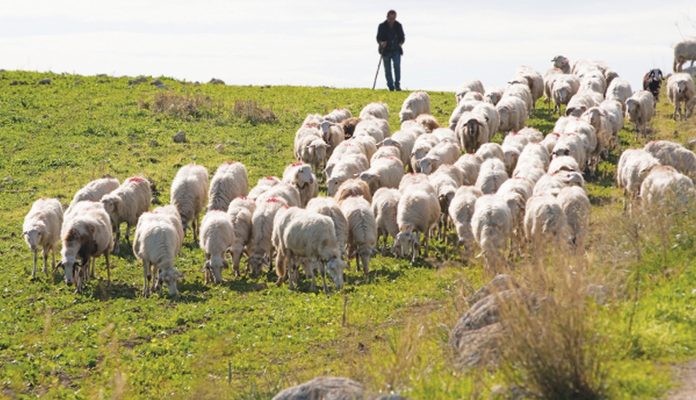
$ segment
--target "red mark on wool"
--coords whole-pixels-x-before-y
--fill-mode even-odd
[[[140,177],[131,177],[126,181],[131,182],[133,182],[138,183],[143,182],[146,180]]]
[[[276,197],[271,197],[266,200],[267,203],[278,203],[282,201]]]
[[[304,164],[301,162],[295,162],[290,165],[294,167],[296,166],[300,166]]]

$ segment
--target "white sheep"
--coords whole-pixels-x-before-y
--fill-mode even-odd
[[[189,164],[180,168],[171,184],[170,195],[170,203],[176,207],[181,217],[185,232],[191,223],[194,243],[198,242],[199,221],[198,223],[199,215],[205,206],[207,199],[209,185],[208,172],[206,168],[202,166],[193,164]]]
[[[431,230],[437,223],[441,213],[440,205],[435,193],[424,190],[419,187],[411,187],[400,193],[402,194],[397,207],[397,223],[399,227],[399,232],[395,239],[394,248],[399,256],[404,257],[411,256],[411,262],[415,262],[421,244],[420,237],[421,232],[424,236],[424,256],[428,257],[428,246]]]
[[[572,186],[577,186],[584,187],[584,179],[581,172],[560,170],[554,174],[544,174],[536,181],[533,192],[533,196],[545,195],[547,194],[555,196],[565,187]]]
[[[222,283],[222,268],[226,269],[228,266],[225,256],[227,252],[234,244],[236,240],[235,235],[235,230],[230,216],[227,212],[216,210],[212,210],[207,212],[202,221],[200,233],[200,247],[204,251],[206,260],[203,269],[206,283]]]
[[[412,152],[417,137],[412,130],[400,130],[391,135],[391,137],[386,138],[381,143],[382,148],[387,147],[394,147],[399,149],[400,157],[403,165],[410,165],[411,152]]]
[[[420,172],[420,160],[425,157],[432,148],[439,143],[439,138],[431,134],[429,135],[425,134],[418,137],[414,143],[411,153],[409,156],[410,158],[411,171],[416,172]]]
[[[362,151],[368,161],[373,156],[377,149],[377,142],[374,137],[367,135],[360,135],[352,137],[351,141],[355,144],[357,144]]]
[[[488,90],[484,96],[484,101],[494,106],[499,102],[502,97],[504,90],[504,88],[496,88]]]
[[[554,112],[560,113],[561,105],[568,105],[570,101],[580,88],[580,81],[576,76],[569,74],[560,74],[555,77],[551,89],[551,96],[554,103]]]
[[[119,252],[120,225],[123,221],[127,224],[125,236],[128,243],[131,226],[135,226],[140,215],[149,209],[152,197],[150,183],[147,179],[140,177],[131,177],[122,183],[118,188],[102,197],[101,202],[109,216],[114,235],[114,244],[113,248],[114,252]]]
[[[513,174],[522,168],[519,167],[523,165],[527,167],[531,166],[535,166],[545,171],[547,169],[550,159],[549,151],[542,141],[541,143],[528,143],[523,149],[518,158],[517,164],[513,173]]]
[[[527,84],[530,90],[533,99],[532,108],[533,110],[535,104],[538,99],[542,97],[544,90],[544,83],[542,75],[531,67],[522,65],[516,71],[516,77],[512,80],[517,82],[519,78],[523,78],[523,83]]]
[[[568,116],[579,117],[588,109],[592,107],[597,106],[604,100],[602,95],[596,92],[587,90],[580,90],[571,98],[567,105],[565,115]]]
[[[682,72],[682,66],[686,61],[691,60],[691,67],[693,68],[694,61],[696,60],[696,40],[685,40],[676,44],[674,47],[674,51],[673,72]]]
[[[273,186],[281,182],[280,178],[273,176],[268,176],[260,178],[257,182],[257,185],[248,192],[247,198],[254,201],[260,196],[267,191]]]
[[[248,193],[248,179],[246,167],[241,162],[225,162],[218,167],[211,181],[208,196],[209,201],[207,210],[218,210],[227,211],[230,201],[235,198],[241,196],[246,196]]]
[[[485,92],[484,87],[480,80],[471,80],[473,81],[468,81],[464,83],[456,93],[455,97],[458,104],[468,92],[477,92],[483,95]]]
[[[641,134],[646,135],[648,130],[648,124],[655,114],[655,101],[653,95],[648,90],[641,90],[634,93],[630,98],[626,100],[626,116],[635,126],[635,130]]]
[[[360,173],[359,178],[367,183],[370,188],[371,193],[374,194],[378,189],[383,187],[392,188],[397,188],[404,174],[404,168],[401,159],[394,157],[376,159],[369,169]]]
[[[438,143],[443,142],[449,142],[454,144],[458,144],[459,142],[456,135],[454,131],[448,128],[437,128],[432,132],[431,136],[438,138]]]
[[[80,201],[100,201],[103,196],[111,192],[119,187],[119,180],[108,175],[106,175],[101,178],[91,181],[77,192],[75,194],[69,206],[66,210],[67,214],[73,205]]]
[[[654,212],[664,212],[665,209],[669,209],[671,213],[677,213],[685,211],[689,204],[693,202],[694,198],[694,188],[693,181],[687,176],[682,174],[672,167],[661,165],[653,168],[642,182],[640,192],[641,204],[645,209]]]
[[[414,120],[408,120],[400,123],[400,130],[405,131],[409,131],[417,137],[423,135],[427,133],[424,126]]]
[[[457,246],[462,246],[462,259],[465,263],[472,254],[474,240],[474,236],[471,227],[471,221],[474,211],[476,200],[484,194],[474,186],[461,186],[455,193],[450,203],[447,211],[449,217],[452,221],[458,238]]]
[[[258,277],[264,265],[270,265],[272,254],[271,237],[273,229],[273,220],[278,210],[288,206],[286,202],[283,198],[271,197],[261,201],[257,200],[256,207],[252,216],[252,233],[251,240],[248,247],[251,253],[248,259],[248,267],[253,277]]]
[[[544,250],[555,249],[565,244],[568,237],[566,218],[560,203],[556,197],[549,194],[539,195],[535,195],[528,199],[525,209],[524,224],[525,235],[532,248],[537,255]]]
[[[340,123],[335,123],[328,120],[323,120],[320,126],[322,133],[322,139],[328,146],[326,153],[329,157],[335,148],[342,142],[344,141],[346,136],[343,125]]]
[[[345,247],[348,240],[348,223],[337,202],[332,197],[316,197],[309,201],[306,208],[308,211],[312,211],[326,216],[332,219],[337,242],[341,258],[343,257],[345,251]]]
[[[390,132],[388,122],[384,120],[376,118],[368,118],[360,121],[356,126],[353,134],[353,138],[356,138],[360,136],[368,136],[372,137],[375,141],[375,143],[381,142],[385,137],[388,137]]]
[[[363,145],[353,140],[346,140],[338,145],[326,163],[325,167],[323,171],[326,179],[330,177],[334,167],[346,156],[350,154],[359,154],[364,156],[367,162],[369,160],[365,154]]]
[[[331,175],[327,178],[327,191],[328,195],[333,196],[342,183],[368,169],[369,167],[367,159],[363,154],[348,154],[343,157],[332,169]]]
[[[546,149],[549,154],[552,152],[560,136],[560,133],[555,131],[546,135],[540,144]],[[560,117],[563,118],[565,117]]]
[[[644,150],[656,158],[663,165],[669,165],[673,167],[681,173],[686,175],[692,179],[696,179],[696,154],[678,143],[665,140],[652,141],[645,145]]]
[[[553,158],[549,164],[547,171],[548,174],[552,175],[560,171],[569,171],[582,172],[579,165],[574,157],[566,155],[562,155]]]
[[[33,260],[32,279],[36,277],[37,267],[37,255],[40,247],[43,253],[43,271],[48,276],[47,265],[48,252],[51,251],[52,261],[52,268],[56,269],[55,258],[56,243],[60,241],[60,234],[63,221],[63,210],[61,204],[57,199],[49,198],[42,198],[34,202],[30,210],[24,220],[22,234],[25,240],[33,254]]]
[[[381,119],[388,120],[389,118],[388,106],[384,103],[378,103],[374,102],[366,105],[361,111],[359,115],[359,119],[364,119],[372,117]]]
[[[397,209],[401,194],[398,189],[384,188],[379,188],[374,194],[371,206],[374,214],[377,228],[377,243],[379,243],[379,237],[383,238],[382,252],[384,253],[387,248],[387,240],[390,235],[394,239],[399,232],[397,220]]]
[[[696,97],[696,88],[692,76],[688,73],[674,73],[668,79],[667,84],[668,98],[675,108],[673,115],[675,121],[678,117],[682,119],[688,119],[693,112],[693,108],[689,108],[690,102],[692,99]],[[682,111],[681,103],[684,103],[684,110]]]
[[[480,256],[484,258],[486,268],[490,271],[499,271],[505,264],[504,252],[511,237],[512,231],[512,215],[507,203],[503,198],[495,195],[482,195],[476,201],[474,208],[474,212],[471,218],[471,226],[475,240],[479,246],[481,250]]]
[[[421,114],[430,114],[430,98],[427,92],[421,91],[417,91],[409,94],[409,96],[404,100],[399,114],[400,122],[404,122],[406,120],[416,119]]]
[[[494,194],[498,189],[508,178],[505,166],[503,162],[496,158],[491,158],[486,160],[482,163],[478,177],[475,186],[485,194]]]
[[[351,197],[362,197],[369,202],[373,201],[372,200],[372,193],[369,186],[366,182],[359,178],[352,178],[343,182],[339,187],[333,197],[335,201],[339,203],[345,199]]]
[[[574,158],[583,171],[587,163],[586,143],[580,135],[573,133],[565,133],[560,136],[553,149],[552,153],[552,157],[569,156]]]
[[[429,177],[429,182],[434,188],[440,204],[441,213],[440,220],[438,224],[438,237],[446,240],[445,233],[448,228],[449,223],[447,216],[447,212],[449,205],[457,190],[462,185],[463,179],[463,172],[458,168],[452,165],[442,165],[433,173]]]
[[[614,100],[619,102],[622,106],[622,111],[624,111],[623,106],[628,98],[630,98],[633,93],[633,91],[629,81],[620,78],[616,78],[608,85],[605,97],[607,101],[608,100]]]
[[[454,129],[460,148],[464,149],[468,152],[474,152],[482,145],[489,142],[494,133],[489,131],[489,126],[487,121],[485,115],[471,111],[468,111],[461,114]]]
[[[588,109],[582,114],[581,119],[591,125],[594,129],[597,140],[597,147],[594,149],[598,156],[605,158],[608,154],[609,150],[613,150],[618,144],[618,137],[614,137],[614,128],[609,115],[603,108],[596,106]]]
[[[446,142],[443,141],[435,145],[419,162],[419,168],[422,173],[429,174],[436,170],[439,166],[444,164],[451,165],[459,158],[461,152],[458,145],[448,141]]]
[[[383,158],[395,158],[401,161],[401,150],[396,146],[386,146],[382,145],[384,146],[379,147],[370,160],[370,165],[372,166],[376,160]],[[403,161],[402,164],[403,167]]]
[[[533,96],[532,95],[528,85],[527,86],[526,80],[522,79],[521,81],[512,81],[506,88],[503,95],[503,99],[506,97],[516,97],[524,101],[528,115],[531,115],[531,112],[534,106]]]
[[[623,103],[620,103],[616,100],[607,99],[598,105],[605,113],[611,124],[612,128],[612,135],[614,138],[618,137],[618,133],[624,126],[624,116]]]
[[[440,127],[440,124],[434,116],[430,114],[421,114],[416,117],[416,122],[423,126],[427,134],[436,129]]]
[[[589,233],[590,215],[591,206],[590,201],[584,189],[576,186],[572,186],[561,189],[558,195],[557,199],[565,216],[570,244],[575,250],[577,255],[583,255],[585,247],[585,239]]]
[[[627,149],[621,155],[618,162],[616,170],[616,179],[618,188],[622,189],[624,194],[624,210],[631,208],[633,203],[639,198],[641,185],[643,181],[652,169],[660,164],[659,160],[652,156],[653,155],[642,149]]]
[[[501,145],[496,143],[486,143],[477,150],[475,154],[482,162],[488,159],[495,158],[499,160],[504,162],[505,158],[503,149]]]
[[[271,188],[260,196],[256,201],[259,202],[263,202],[270,198],[274,197],[278,198],[282,198],[289,207],[301,207],[302,200],[300,192],[294,184],[283,182],[271,187]]]
[[[520,98],[513,96],[504,96],[495,107],[499,114],[500,122],[499,131],[505,132],[510,131],[518,131],[524,127],[528,114],[528,110],[525,102]]]
[[[363,197],[350,197],[340,202],[339,206],[345,217],[348,224],[348,254],[349,258],[355,255],[356,263],[356,267],[359,271],[362,263],[362,269],[365,276],[369,275],[369,265],[370,259],[376,247],[377,239],[377,226],[374,214],[370,205]]]
[[[399,185],[399,190],[402,195],[410,190],[423,190],[436,196],[436,192],[435,188],[431,185],[429,180],[428,175],[421,173],[409,173],[404,175]]]
[[[483,161],[479,157],[474,154],[463,154],[453,165],[458,168],[462,171],[463,175],[463,179],[462,184],[471,186],[476,184],[475,183],[479,173],[480,167]]]
[[[109,255],[114,245],[110,216],[106,211],[103,204],[99,202],[82,201],[75,204],[71,214],[65,216],[61,230],[61,238],[62,242],[61,257],[58,267],[62,267],[64,271],[66,284],[71,285],[75,281],[77,293],[82,291],[83,283],[88,275],[89,263],[91,258],[95,258],[103,255],[106,263],[108,284],[110,285],[110,264]]]
[[[294,151],[295,159],[312,165],[315,170],[320,170],[327,161],[330,146],[324,141],[322,133],[318,127],[302,127],[296,133],[294,141]]]
[[[461,100],[457,105],[453,111],[449,119],[449,128],[454,130],[462,114],[468,111],[472,110],[478,105],[483,102],[476,100]]]
[[[240,262],[242,253],[245,247],[249,246],[252,236],[252,217],[257,205],[254,201],[244,197],[238,197],[230,202],[227,212],[230,218],[235,231],[235,239],[234,243],[229,250],[231,252],[233,261],[233,271],[236,277],[240,275]]]
[[[294,185],[300,193],[300,202],[299,207],[305,207],[309,200],[318,195],[318,183],[316,177],[313,173],[310,165],[301,163],[294,163],[287,166],[284,171],[282,181],[287,184]]]
[[[183,228],[175,206],[159,207],[151,212],[143,213],[139,219],[135,230],[133,246],[133,254],[143,262],[143,297],[149,297],[151,290],[158,290],[160,277],[168,286],[170,296],[176,296],[178,292],[176,284],[181,275],[174,267],[175,259],[181,248],[183,240]]]
[[[338,124],[342,122],[347,119],[352,118],[352,114],[349,109],[342,108],[344,109],[335,109],[328,114],[323,117],[323,119],[333,123]]]

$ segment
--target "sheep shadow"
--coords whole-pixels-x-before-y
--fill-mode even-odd
[[[231,279],[224,280],[220,285],[226,288],[239,293],[247,293],[260,291],[268,288],[268,283],[271,279],[259,281],[260,280],[247,276],[242,276],[240,277],[235,277]],[[275,282],[275,279],[272,280]]]
[[[139,295],[139,290],[133,285],[122,282],[111,281],[109,285],[105,279],[93,278],[84,286],[82,294],[83,296],[92,298],[99,301],[108,301],[119,298],[128,299],[134,299]]]

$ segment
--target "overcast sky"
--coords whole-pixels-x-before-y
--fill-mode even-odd
[[[384,20],[387,9],[395,8],[406,35],[402,65],[402,87],[406,89],[453,90],[465,80],[481,79],[486,87],[503,86],[519,65],[530,65],[543,74],[554,55],[563,54],[573,60],[584,58],[604,60],[637,88],[644,72],[653,67],[671,70],[673,45],[684,37],[696,37],[696,1],[541,1],[533,3],[514,1],[379,1],[374,0],[312,1],[129,0],[108,1],[88,0],[0,0],[0,68],[90,74],[167,76],[194,81],[209,81],[213,76],[231,84],[277,84],[346,87],[371,87],[378,59],[375,40],[377,25]],[[386,86],[381,70],[377,88]]]

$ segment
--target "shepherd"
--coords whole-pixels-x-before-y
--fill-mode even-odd
[[[397,14],[395,10],[389,10],[387,14],[387,19],[378,26],[377,41],[379,45],[378,50],[383,60],[387,85],[390,91],[401,91],[400,82],[400,60],[403,53],[402,46],[405,40],[404,32],[401,24],[396,20]],[[392,64],[393,62],[394,75],[392,75]]]

